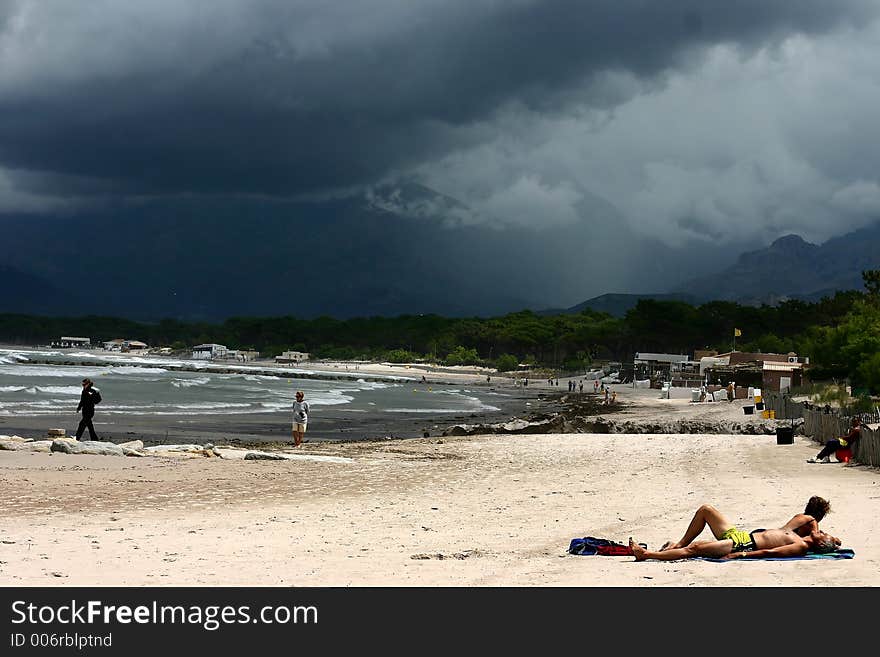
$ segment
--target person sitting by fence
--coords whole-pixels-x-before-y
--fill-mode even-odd
[[[852,448],[859,439],[861,435],[861,424],[860,417],[852,417],[851,428],[848,434],[842,437],[829,440],[817,455],[807,460],[808,463],[830,463],[830,455],[843,448]]]

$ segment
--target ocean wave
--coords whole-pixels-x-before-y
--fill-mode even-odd
[[[20,358],[26,361],[29,359],[23,354],[28,354],[34,356],[61,356],[63,353],[56,351],[46,351],[30,349],[0,349],[0,354],[2,354]]]
[[[110,374],[132,374],[136,375],[151,374],[166,374],[169,370],[163,368],[159,368],[135,366],[112,366],[109,371]]]
[[[36,386],[36,391],[43,393],[70,395],[79,396],[82,392],[82,386]]]
[[[471,409],[439,409],[417,408],[388,408],[383,410],[384,412],[395,413],[408,413],[431,414],[459,414],[471,412]]]
[[[204,385],[210,382],[210,377],[198,377],[200,378],[186,379],[172,379],[171,383],[173,387],[181,388],[185,388]]]
[[[406,413],[457,414],[472,413],[478,411],[496,411],[501,409],[488,405],[481,405],[477,408],[455,409],[435,409],[413,408],[394,408],[382,409],[386,412],[393,413]]]
[[[209,410],[229,408],[246,408],[252,405],[248,403],[214,402],[202,402],[198,403],[179,404],[163,405],[162,408],[170,408],[184,410]]]
[[[0,386],[0,393],[19,392],[24,391],[26,388],[22,386]]]
[[[80,379],[86,377],[97,377],[108,373],[109,369],[105,367],[75,366],[35,365],[12,364],[8,365],[0,364],[0,375],[7,376],[25,376],[31,378],[61,378]]]

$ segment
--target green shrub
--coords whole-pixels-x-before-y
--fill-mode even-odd
[[[514,356],[510,354],[503,354],[496,359],[495,364],[496,369],[501,372],[517,370],[519,363],[518,359]]]

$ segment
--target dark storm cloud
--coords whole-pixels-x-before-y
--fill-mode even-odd
[[[573,99],[590,107],[610,107],[651,86],[670,69],[688,69],[701,59],[701,47],[726,42],[748,51],[796,33],[823,34],[845,26],[862,24],[877,13],[877,3],[853,0],[648,2],[561,0],[374,2],[305,1],[123,2],[62,3],[25,0],[0,4],[0,169],[12,170],[17,195],[80,194],[148,195],[189,192],[293,195],[375,181],[394,169],[402,172],[457,150],[476,147],[496,131],[486,128],[510,102],[540,114],[564,113]],[[629,72],[631,86],[607,86],[604,72]],[[519,190],[543,189],[539,182]]]

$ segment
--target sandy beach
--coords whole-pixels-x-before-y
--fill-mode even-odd
[[[0,586],[216,585],[284,586],[873,586],[880,584],[878,470],[864,466],[806,464],[817,445],[798,435],[793,445],[776,445],[775,435],[677,434],[552,434],[471,436],[387,441],[310,444],[293,461],[234,461],[215,458],[126,458],[0,451],[0,479],[6,502],[0,509]],[[624,541],[631,536],[653,548],[680,536],[696,507],[711,502],[743,529],[780,526],[815,493],[830,499],[833,509],[822,526],[856,551],[856,559],[828,561],[636,562],[630,557],[573,556],[566,553],[571,538],[590,535]],[[657,399],[657,392],[620,387],[619,397],[630,419],[690,417],[742,418],[742,402],[703,404]],[[342,457],[333,461],[312,459],[308,456]]]

